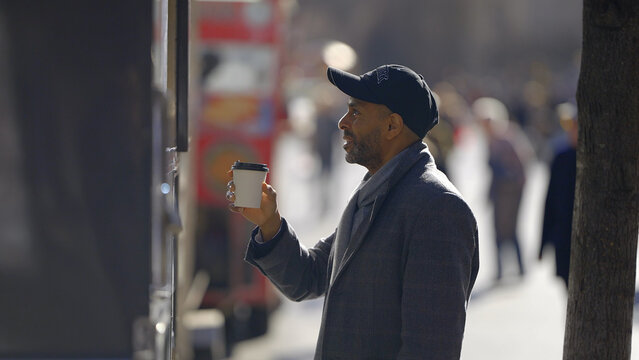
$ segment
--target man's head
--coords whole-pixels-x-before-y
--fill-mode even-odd
[[[438,121],[437,107],[431,92],[422,77],[406,67],[398,65],[384,65],[359,77],[330,67],[327,73],[329,81],[349,96],[348,111],[339,122],[339,128],[344,131],[346,159],[349,163],[356,163],[367,167],[370,172],[374,173],[389,160],[407,146],[422,138]]]
[[[384,105],[394,113],[400,115],[404,124],[420,138],[424,137],[429,130],[438,123],[438,112],[434,97],[430,89],[424,80],[423,76],[402,65],[391,64],[383,65],[360,76],[348,73],[341,70],[329,67],[327,73],[329,81],[346,94],[354,98],[372,103]]]

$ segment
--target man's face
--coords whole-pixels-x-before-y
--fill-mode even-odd
[[[356,163],[368,168],[369,171],[374,172],[382,166],[383,152],[381,141],[383,127],[385,126],[384,118],[391,113],[387,106],[371,103],[353,98],[349,98],[348,111],[340,120],[338,124],[339,128],[344,132],[343,138],[345,142],[343,146],[346,152],[345,158],[348,163]]]

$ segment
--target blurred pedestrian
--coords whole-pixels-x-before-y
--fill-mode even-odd
[[[423,140],[427,144],[437,166],[439,170],[448,176],[449,174],[447,163],[448,161],[448,157],[454,146],[454,129],[448,120],[441,118],[440,119],[438,126],[433,129],[428,134]]]
[[[334,151],[336,140],[338,140],[339,129],[335,124],[335,119],[341,110],[338,106],[338,100],[335,94],[337,90],[329,84],[323,83],[315,86],[312,92],[312,97],[314,101],[316,109],[315,122],[316,120],[316,128],[313,137],[311,141],[312,147],[319,159],[320,169],[319,180],[320,202],[318,205],[321,216],[325,215],[332,207],[331,201],[333,197],[332,180]]]
[[[460,128],[464,126],[470,114],[467,102],[451,83],[445,82],[440,82],[434,86],[439,114],[439,124],[429,132],[424,140],[435,160],[438,169],[450,177],[448,169],[448,159],[450,155],[454,150],[457,135]]]
[[[573,209],[575,193],[576,171],[577,117],[576,107],[568,102],[559,105],[557,109],[560,125],[567,135],[568,146],[559,150],[552,161],[550,169],[550,177],[544,210],[541,244],[538,258],[541,259],[545,248],[550,245],[555,249],[556,275],[562,279],[568,287],[572,224]]]
[[[256,266],[290,299],[297,301],[324,296],[324,308],[315,359],[459,359],[468,301],[478,272],[478,248],[477,225],[473,214],[457,190],[437,168],[427,147],[421,140],[438,121],[437,108],[432,94],[423,77],[405,66],[384,65],[359,76],[329,67],[327,74],[330,82],[349,96],[347,113],[337,123],[343,134],[346,161],[364,166],[369,170],[353,194],[334,233],[308,250],[300,244],[291,226],[278,213],[275,192],[270,185],[264,183],[261,209],[230,207],[258,226],[252,233],[245,259]],[[232,202],[234,186],[229,183],[228,199]]]
[[[517,231],[519,210],[524,186],[526,179],[524,164],[518,151],[516,143],[517,136],[515,125],[510,122],[507,108],[502,102],[494,98],[484,97],[476,100],[472,105],[473,113],[482,125],[488,140],[488,162],[492,175],[489,192],[489,198],[493,206],[495,240],[497,253],[497,269],[496,280],[501,280],[503,275],[503,268],[504,252],[510,244],[514,249],[519,267],[519,275],[524,275],[525,271]]]

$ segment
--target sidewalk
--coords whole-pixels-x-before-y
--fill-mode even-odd
[[[467,322],[461,359],[520,360],[536,360],[561,359],[562,355],[566,294],[563,283],[554,276],[554,264],[551,259],[531,268],[521,282],[507,283],[495,288],[476,288],[468,309]]]

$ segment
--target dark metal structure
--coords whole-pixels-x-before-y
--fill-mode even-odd
[[[188,78],[188,1],[19,1],[1,0],[0,5],[0,121],[0,227],[0,358],[172,358],[174,353],[176,294],[176,240],[180,227],[177,190],[177,152],[188,150],[187,102]],[[164,53],[165,58],[179,55],[175,68],[155,66],[156,71],[176,71],[179,80],[162,89],[154,90],[152,55],[157,18],[154,6],[164,7],[164,14],[180,14],[179,45]],[[172,116],[168,108],[176,109],[177,116]]]

